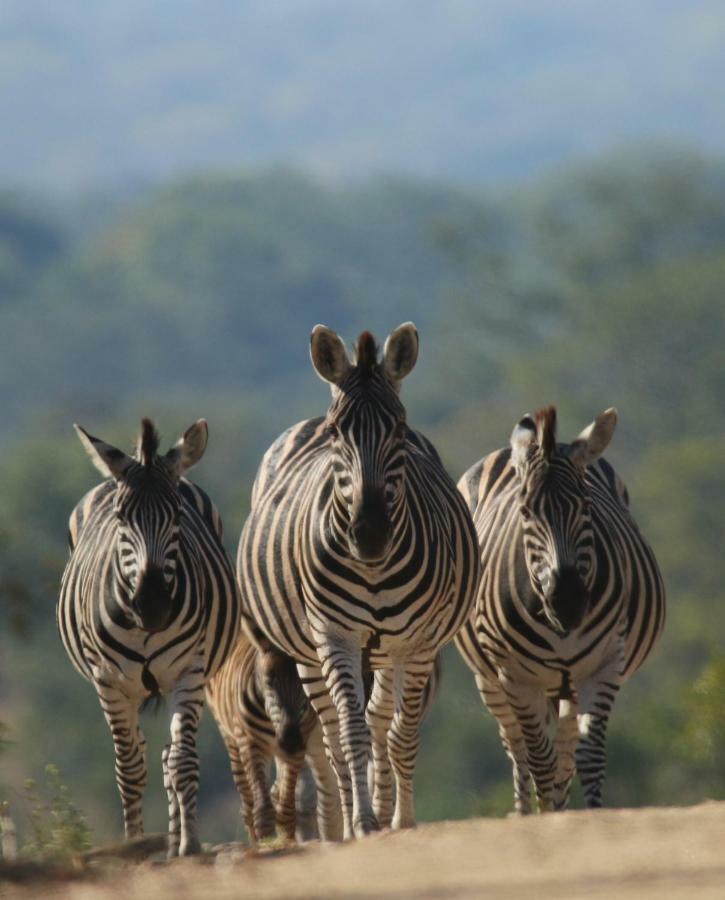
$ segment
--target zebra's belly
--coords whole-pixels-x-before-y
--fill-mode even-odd
[[[84,654],[87,667],[87,676],[94,682],[102,681],[112,685],[128,697],[142,699],[153,695],[170,693],[184,674],[195,662],[205,663],[203,634],[197,633],[172,637],[165,633],[149,634],[136,630],[123,634],[124,643],[97,640],[95,634],[86,636]]]
[[[320,599],[317,595],[303,599],[288,593],[286,604],[276,607],[272,617],[269,604],[249,604],[253,619],[274,645],[299,661],[314,664],[319,660],[315,648],[325,637],[356,645],[374,655],[384,665],[424,652],[434,651],[451,639],[460,625],[458,609],[466,610],[465,604],[456,603],[454,588],[449,586],[441,601],[432,603],[430,599],[407,595],[403,592],[368,592],[364,597]]]
[[[481,643],[486,656],[502,676],[517,682],[536,686],[549,693],[557,693],[562,683],[562,673],[566,673],[570,680],[575,683],[583,682],[621,653],[621,643],[615,631],[610,631],[593,640],[580,631],[561,637],[551,634],[545,646],[539,645],[525,649],[505,640],[497,642],[484,638]]]

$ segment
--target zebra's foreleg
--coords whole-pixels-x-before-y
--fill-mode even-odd
[[[556,730],[555,743],[557,758],[557,768],[554,789],[554,810],[562,810],[567,808],[569,800],[570,786],[576,770],[575,753],[579,736],[577,716],[577,698],[575,694],[570,698],[558,700],[558,714]]]
[[[167,852],[169,859],[178,856],[181,834],[180,811],[177,794],[173,788],[168,763],[169,751],[172,744],[168,743],[162,752],[162,761],[163,781],[167,796],[169,825]]]
[[[509,704],[518,721],[526,747],[528,766],[533,778],[540,812],[551,812],[554,807],[554,785],[557,767],[556,751],[548,732],[549,701],[541,688],[511,680],[502,674],[500,680]]]
[[[392,822],[393,829],[411,828],[415,826],[413,778],[419,741],[419,728],[423,716],[425,691],[434,663],[433,659],[409,663],[395,669],[395,712],[388,734],[388,750],[395,777],[396,789],[395,811]]]
[[[271,755],[266,746],[262,746],[258,741],[245,737],[240,743],[240,752],[246,769],[249,787],[252,797],[251,806],[253,821],[253,829],[257,841],[272,838],[276,835],[276,813],[270,790]]]
[[[387,746],[388,734],[395,710],[394,689],[394,679],[392,669],[377,669],[374,674],[373,688],[366,710],[366,720],[371,732],[373,760],[373,809],[381,828],[390,827],[394,811],[393,776]]]
[[[531,780],[525,741],[518,721],[499,683],[495,683],[478,673],[474,678],[482,700],[487,708],[497,720],[500,738],[505,751],[511,762],[513,771],[514,810],[517,815],[527,815],[531,813]]]
[[[254,809],[253,796],[248,771],[248,764],[246,748],[241,737],[237,738],[233,736],[224,736],[224,741],[228,751],[232,775],[240,800],[242,814],[250,844],[256,844],[259,838],[254,827]]]
[[[297,821],[296,800],[296,789],[299,775],[304,763],[304,754],[300,753],[283,759],[278,757],[276,761],[275,798],[276,823],[278,828],[288,840],[294,841]]]
[[[198,755],[196,748],[196,735],[203,708],[204,674],[203,666],[200,660],[194,667],[186,672],[175,686],[173,692],[171,724],[171,739],[166,757],[169,784],[176,797],[179,810],[179,847],[169,847],[169,856],[185,856],[200,852],[201,846],[198,836],[196,816],[199,775]]]
[[[96,687],[103,712],[112,734],[115,756],[115,773],[123,810],[125,837],[129,839],[144,835],[142,800],[147,778],[147,772],[145,756],[146,744],[143,734],[139,726],[137,701],[130,698],[116,688],[103,681],[96,681]]]
[[[340,742],[351,781],[352,797],[352,825],[354,836],[359,837],[380,829],[372,807],[367,776],[367,768],[371,753],[371,739],[364,712],[365,706],[362,673],[362,655],[360,647],[335,637],[327,637],[318,648],[322,671],[328,691],[336,709],[339,723]]]
[[[585,795],[586,806],[590,808],[598,808],[602,806],[602,789],[606,771],[606,734],[608,722],[612,707],[621,686],[620,661],[618,657],[581,684],[579,691],[579,711],[578,722],[580,738],[576,751],[576,767]]]
[[[322,727],[318,721],[309,735],[307,743],[307,758],[314,777],[317,797],[317,815],[320,838],[324,841],[339,841],[343,839],[343,821],[340,792],[337,778],[328,758],[324,743]]]
[[[296,825],[295,836],[299,844],[320,838],[317,814],[317,792],[312,770],[307,760],[300,772],[297,782],[295,802],[296,810]],[[334,792],[337,798],[338,792],[335,783]],[[324,758],[324,747],[321,752]],[[329,767],[325,757],[325,764]]]
[[[304,689],[319,720],[322,730],[324,746],[327,758],[336,778],[343,821],[343,839],[348,840],[354,836],[352,823],[353,805],[350,774],[340,742],[338,717],[336,708],[330,697],[323,675],[319,668],[298,663],[298,670]]]

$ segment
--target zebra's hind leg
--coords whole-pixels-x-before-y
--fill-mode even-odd
[[[531,780],[525,741],[518,721],[499,683],[496,683],[477,673],[475,680],[480,695],[486,707],[497,720],[500,738],[505,751],[512,764],[514,796],[514,812],[519,815],[527,815],[531,813]]]
[[[326,753],[321,725],[318,720],[307,738],[307,758],[314,777],[317,800],[317,817],[320,838],[324,841],[339,841],[343,839],[343,821],[340,792],[337,779]]]
[[[393,670],[387,669],[379,669],[375,671],[372,691],[366,710],[366,720],[371,731],[373,760],[373,809],[381,828],[390,827],[392,821],[394,809],[393,774],[387,748],[388,734],[395,710]]]
[[[115,773],[123,810],[125,837],[129,839],[142,836],[144,831],[142,801],[147,779],[147,772],[145,755],[146,745],[145,739],[139,725],[137,702],[103,680],[97,680],[96,686],[101,706],[112,735],[115,754]]]
[[[179,811],[179,847],[169,847],[169,856],[186,856],[201,852],[201,847],[198,835],[196,818],[199,775],[198,755],[196,748],[196,735],[203,708],[204,670],[199,660],[174,686],[171,725],[171,739],[166,756],[166,764],[170,788],[175,793]]]
[[[602,789],[606,771],[606,734],[608,722],[612,707],[621,686],[620,663],[618,658],[601,669],[593,676],[583,682],[579,690],[579,713],[578,720],[580,739],[576,751],[576,767],[585,795],[586,806],[590,808],[598,808],[602,806]]]
[[[392,822],[393,830],[415,827],[413,779],[419,741],[419,728],[424,712],[425,690],[434,665],[434,658],[409,662],[395,669],[395,711],[388,735],[388,750],[395,776],[396,790],[395,810]]]

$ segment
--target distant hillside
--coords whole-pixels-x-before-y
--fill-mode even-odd
[[[522,176],[635,139],[694,142],[712,151],[725,149],[725,15],[716,0],[640,0],[636,3],[555,0],[541,5],[504,0],[388,3],[275,0],[107,3],[102,0],[5,0],[0,8],[0,119],[3,124],[0,182],[65,187],[129,180],[166,178],[191,169],[285,162],[334,177],[393,171],[490,183]]]

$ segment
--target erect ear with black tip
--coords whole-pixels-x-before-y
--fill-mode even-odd
[[[183,476],[186,472],[200,461],[206,448],[208,439],[208,426],[206,420],[200,419],[187,429],[171,450],[166,454],[166,459],[173,473],[178,477]]]
[[[386,340],[383,352],[383,370],[386,376],[394,386],[398,387],[400,383],[413,369],[417,360],[419,348],[419,339],[417,329],[411,321],[402,324],[391,333]]]
[[[616,426],[618,417],[616,408],[609,408],[600,414],[571,444],[568,451],[568,455],[571,461],[580,468],[585,468],[598,459],[608,446],[613,436]]]
[[[518,475],[523,476],[527,470],[529,453],[532,448],[536,446],[536,424],[533,418],[527,414],[515,426],[510,437],[511,455],[512,462]]]
[[[104,477],[112,477],[117,480],[121,478],[134,460],[122,451],[91,435],[77,424],[73,425],[81,443],[93,464]]]
[[[318,324],[312,331],[310,341],[310,355],[313,366],[320,378],[335,386],[339,386],[349,372],[351,365],[344,342],[334,331],[323,325]]]

